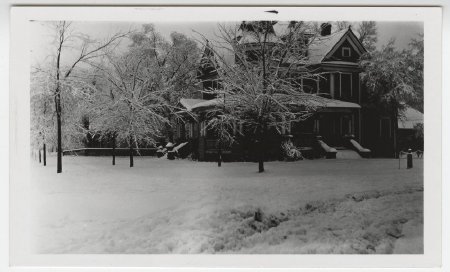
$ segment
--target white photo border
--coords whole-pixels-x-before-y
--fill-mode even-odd
[[[438,7],[275,7],[15,7],[11,8],[10,47],[10,180],[10,266],[89,267],[239,267],[332,268],[336,267],[359,268],[438,267],[441,263],[441,248],[442,142],[442,50],[441,46],[442,10]],[[177,255],[173,254],[143,255],[116,254],[112,255],[56,255],[32,254],[30,247],[29,219],[30,157],[30,111],[29,106],[30,58],[28,37],[30,20],[47,21],[58,20],[81,21],[123,21],[148,22],[149,18],[153,21],[167,22],[184,21],[205,22],[255,20],[289,20],[297,18],[306,21],[368,21],[418,21],[424,23],[425,50],[424,90],[425,100],[424,107],[425,117],[424,196],[424,254],[414,255],[261,255]],[[278,9],[279,15],[263,12],[270,9]]]

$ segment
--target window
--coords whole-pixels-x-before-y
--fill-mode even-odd
[[[390,122],[391,124],[390,118],[381,118],[379,122],[379,136],[382,138],[390,138],[391,136],[391,127]]]
[[[342,56],[345,57],[351,57],[351,51],[349,47],[343,47],[342,50]]]
[[[343,119],[343,124],[342,122],[343,129],[342,133],[346,135],[352,135],[353,133],[353,114],[350,118],[350,116],[344,116]]]
[[[186,138],[193,138],[193,124],[189,122],[190,123],[186,123],[185,128]]]
[[[182,125],[182,135],[185,139],[189,139],[190,137],[190,123],[184,123],[184,126],[182,123],[181,127]]]
[[[286,117],[282,116],[282,120],[281,131],[282,135],[287,135],[291,134],[291,122],[286,122],[285,118]]]
[[[181,125],[182,124],[178,123],[176,125],[176,138],[179,138],[177,139],[181,138]]]
[[[198,127],[198,123],[196,122],[192,124],[192,137],[194,138],[198,138],[199,136]]]
[[[352,96],[352,74],[350,73],[341,73],[340,76],[340,97],[345,98],[353,97]]]
[[[317,134],[320,132],[320,121],[317,119],[315,119],[314,122],[313,127],[314,125],[313,129],[314,133],[318,133]]]
[[[314,78],[304,78],[302,81],[302,83],[303,89],[305,93],[316,93],[317,91],[318,83],[316,79]]]

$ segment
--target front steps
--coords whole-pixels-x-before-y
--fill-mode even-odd
[[[315,147],[318,153],[318,157],[324,157],[327,159],[356,159],[367,158],[371,157],[371,150],[364,148],[355,140],[353,135],[346,136],[346,141],[344,142],[345,146],[334,147],[330,147],[322,138],[319,134],[316,138],[316,143]]]
[[[348,149],[336,147],[337,150],[336,159],[359,159],[363,158],[355,151],[350,149]]]

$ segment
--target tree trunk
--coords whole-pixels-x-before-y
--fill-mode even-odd
[[[116,140],[116,135],[114,135],[113,138],[112,154],[112,165],[115,165],[115,156]]]
[[[258,168],[258,172],[261,173],[265,171],[264,166],[264,155],[263,146],[261,142],[260,141],[258,149],[259,148],[260,150],[259,151]]]
[[[134,166],[133,153],[133,144],[132,137],[130,134],[129,143],[129,147],[130,151],[129,149],[130,153],[129,151],[130,155],[129,153],[130,159],[130,167],[133,167]]]
[[[399,153],[397,149],[397,145],[398,139],[397,140],[398,122],[398,109],[396,108],[394,109],[393,118],[393,122],[394,126],[393,133],[393,144],[394,154],[394,158],[398,158]]]
[[[43,165],[46,166],[46,145],[44,142],[43,147]]]
[[[219,137],[218,144],[218,167],[221,167],[222,159],[222,142],[220,138]]]
[[[258,152],[259,156],[258,161],[258,172],[261,173],[265,171],[264,166],[265,153],[264,150],[265,133],[265,129],[264,126],[261,130],[260,141],[259,139],[258,148]]]
[[[61,173],[62,171],[62,141],[61,120],[61,101],[60,90],[59,85],[56,90],[55,103],[57,122],[57,173]]]
[[[41,163],[41,150],[39,149],[38,151],[39,163]]]

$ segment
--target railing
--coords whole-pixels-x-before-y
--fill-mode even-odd
[[[360,156],[364,158],[369,158],[371,155],[371,150],[363,147],[355,140],[351,138],[349,140],[350,146],[351,146],[353,150],[357,151]]]
[[[63,150],[63,155],[83,155],[90,156],[88,155],[101,156],[107,156],[112,155],[112,152],[113,148],[79,148],[75,149]],[[133,148],[133,150],[134,154],[142,156],[152,156],[156,154],[156,152],[157,148]],[[124,156],[129,155],[129,148],[115,148],[115,154],[118,156]]]
[[[318,144],[325,154],[326,158],[329,159],[336,159],[337,150],[336,149],[329,146],[320,138],[317,139]]]

